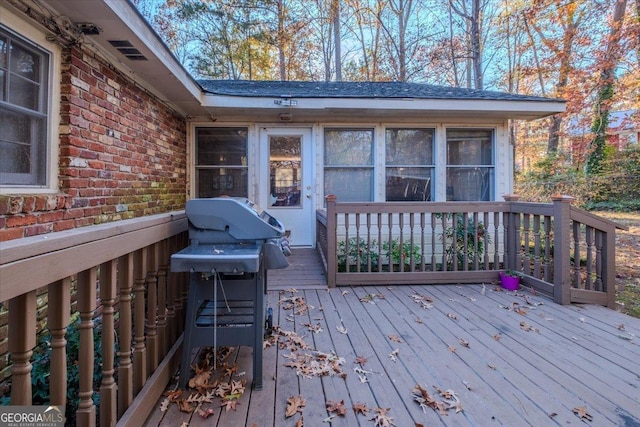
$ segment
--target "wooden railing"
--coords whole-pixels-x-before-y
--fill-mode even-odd
[[[550,204],[518,202],[518,196],[505,196],[505,202],[340,203],[332,196],[327,196],[327,210],[317,212],[317,230],[319,252],[325,256],[328,282],[329,286],[379,284],[479,283],[497,280],[499,271],[516,270],[523,274],[523,284],[552,297],[557,303],[584,302],[596,303],[615,307],[615,224],[570,205],[572,198],[559,196]]]
[[[67,344],[65,336],[71,317],[72,298],[75,298],[79,322],[79,387],[76,423],[81,426],[109,425],[140,425],[140,420],[145,419],[177,368],[186,300],[187,282],[184,275],[171,273],[169,269],[170,254],[187,245],[187,220],[184,211],[122,221],[2,243],[0,258],[0,303],[8,304],[9,318],[8,346],[11,358],[11,405],[32,405],[31,359],[36,342],[36,296],[39,289],[46,287],[48,296],[47,316],[41,320],[50,334],[50,404],[65,407],[67,396]],[[97,319],[101,325],[101,384],[94,385],[94,358],[97,350],[94,345],[94,323]],[[99,409],[93,402],[95,388],[99,389]]]

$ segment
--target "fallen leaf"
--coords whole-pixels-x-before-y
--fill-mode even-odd
[[[301,416],[296,422],[295,427],[303,427],[303,417]]]
[[[618,326],[617,324],[617,329],[621,330],[622,331],[626,330],[625,329],[625,328],[624,324],[619,324]]]
[[[188,401],[184,400],[179,400],[178,403],[179,410],[182,412],[190,413],[193,412],[194,408],[193,407]]]
[[[383,408],[378,407],[374,409],[375,415],[369,420],[374,421],[374,426],[379,427],[388,427],[394,425],[393,418],[389,416],[390,408],[383,409]]]
[[[357,356],[355,362],[356,363],[361,364],[359,365],[364,366],[367,362],[368,360],[369,359],[363,356]]]
[[[336,413],[336,415],[342,416],[346,415],[347,411],[346,407],[344,405],[344,400],[339,401],[341,402],[327,401],[326,403],[326,407],[328,412],[331,413]]]
[[[459,343],[464,347],[469,348],[470,346],[469,342],[463,339],[464,338],[459,338]]]
[[[338,332],[343,334],[347,334],[348,330],[343,326],[341,324],[340,326],[336,326],[336,328]]]
[[[399,355],[399,349],[394,349],[389,355],[390,359],[394,362],[398,361],[397,360],[397,356]]]
[[[210,416],[214,414],[215,412],[213,408],[209,408],[205,410],[199,409],[201,408],[196,408],[196,412],[202,417],[200,418],[206,419]]]
[[[230,398],[226,397],[222,400],[222,405],[219,406],[222,406],[225,410],[225,412],[229,411],[229,409],[233,409],[235,411],[237,410],[236,407],[240,402],[238,402],[238,399],[231,397]]]
[[[448,317],[453,320],[457,320],[457,318],[456,314],[452,313],[448,313],[447,316]]]
[[[388,338],[392,341],[399,343],[400,343],[404,342],[396,335],[389,335]]]
[[[448,345],[448,350],[453,353],[456,353],[456,349],[457,351],[456,347],[452,346],[453,345]]]
[[[494,335],[493,338],[495,341],[499,341],[501,339],[501,335],[502,334],[498,333]]]
[[[521,329],[528,332],[530,331],[539,332],[539,331],[537,328],[533,327],[526,323],[527,322],[522,321],[520,324]]]
[[[582,407],[577,407],[572,410],[575,415],[580,419],[585,419],[589,421],[593,421],[593,417],[589,414],[587,409],[586,406],[580,406]]]
[[[351,292],[347,290],[343,290],[341,294],[342,294],[343,296],[348,294]]]
[[[306,404],[306,402],[301,395],[296,396],[292,396],[287,399],[287,406],[285,416],[287,418],[292,416],[298,412],[302,413],[302,409]]]
[[[419,324],[423,324],[423,322],[421,318],[417,317],[414,320],[415,322]]]
[[[171,402],[170,398],[167,397],[161,402],[160,407],[161,412],[166,412]]]
[[[365,403],[363,403],[357,402],[353,404],[353,410],[356,415],[361,414],[366,416],[370,410]]]

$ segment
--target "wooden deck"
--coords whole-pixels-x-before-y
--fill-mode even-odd
[[[600,306],[562,306],[528,292],[505,292],[489,284],[483,285],[447,285],[341,288],[268,291],[268,303],[274,310],[274,323],[284,331],[295,331],[311,347],[297,354],[335,353],[345,361],[341,366],[345,379],[337,375],[307,378],[297,375],[294,368],[286,366],[292,351],[276,345],[264,349],[264,389],[252,390],[247,386],[237,403],[236,410],[225,411],[218,396],[199,409],[212,408],[213,414],[207,420],[195,413],[180,412],[177,403],[170,403],[166,411],[161,411],[161,401],[146,422],[146,426],[213,426],[293,426],[302,415],[305,426],[372,426],[375,408],[390,408],[388,413],[396,426],[437,425],[464,426],[518,426],[581,425],[590,416],[592,426],[640,426],[640,320]],[[412,390],[419,383],[436,402],[446,402],[435,387],[454,392],[462,412],[452,408],[442,414],[428,406],[424,411],[412,397]],[[237,364],[240,378],[252,382],[251,348],[241,347],[232,352],[226,363]],[[285,419],[288,398],[299,395],[307,401],[301,412]],[[323,423],[330,415],[326,409],[326,401],[343,402],[347,413]],[[309,310],[287,307],[291,297],[303,297]],[[371,409],[367,415],[355,414],[352,408],[358,402]],[[283,347],[294,341],[279,335]],[[360,356],[368,360],[362,366],[355,361]],[[309,325],[322,328],[318,333],[311,332]],[[396,350],[396,362],[389,356]],[[167,390],[176,388],[175,379]],[[293,281],[285,289],[296,287]],[[359,375],[353,368],[363,368]]]

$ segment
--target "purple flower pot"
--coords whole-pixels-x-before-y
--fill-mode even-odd
[[[501,285],[504,289],[511,290],[518,290],[520,281],[520,277],[516,276],[512,276],[506,275],[504,272],[500,272]]]

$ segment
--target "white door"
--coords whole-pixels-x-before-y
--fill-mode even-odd
[[[311,128],[285,128],[271,127],[269,128],[260,128],[260,143],[261,173],[259,179],[260,206],[284,224],[286,230],[290,231],[289,241],[292,246],[313,246],[315,234],[313,171],[313,164],[311,134]]]

